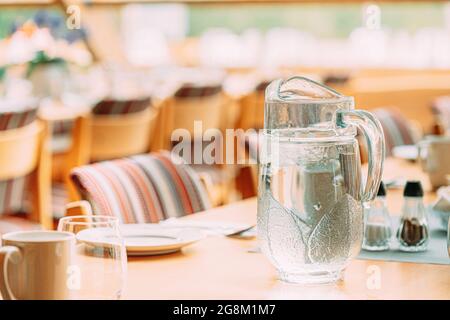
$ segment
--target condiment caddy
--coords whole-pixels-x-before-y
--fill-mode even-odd
[[[421,252],[427,249],[430,234],[426,212],[423,202],[423,190],[420,181],[408,181],[405,186],[404,191],[404,200],[400,222],[396,232],[396,239],[399,245],[398,250],[408,252]],[[392,246],[393,239],[391,221],[386,201],[386,189],[381,181],[377,196],[365,209],[364,224],[364,236],[362,248],[368,251],[382,251],[389,250]]]

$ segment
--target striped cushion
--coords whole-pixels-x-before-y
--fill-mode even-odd
[[[25,190],[28,177],[20,177],[13,179],[0,181],[0,214],[20,212],[26,212],[28,209],[25,204],[25,197],[26,193]],[[37,108],[28,108],[20,111],[0,113],[0,131],[20,128],[25,126],[37,119]]]
[[[328,86],[338,85],[342,85],[348,83],[350,79],[350,75],[349,74],[341,73],[330,73],[326,75],[325,75],[323,79],[323,83]]]
[[[0,112],[0,131],[19,128],[29,124],[37,118],[37,108],[29,108],[24,110],[15,112]]]
[[[222,88],[221,85],[213,86],[200,86],[188,85],[184,85],[175,92],[175,97],[180,98],[201,97],[212,96],[221,92]]]
[[[72,120],[57,120],[52,123],[52,135],[57,135],[70,134],[70,133],[72,130],[74,123],[74,121]]]
[[[93,114],[102,115],[124,114],[140,112],[151,106],[151,102],[150,98],[142,98],[144,99],[124,100],[118,100],[106,99],[101,101],[96,104],[92,110]]]
[[[22,177],[1,181],[0,182],[0,215],[5,214],[11,214],[19,212],[28,212],[26,197],[26,189],[27,181],[29,176],[24,176],[26,177]]]
[[[171,154],[167,151],[137,156],[115,160],[101,162],[77,168],[72,171],[71,177],[78,189],[83,199],[90,202],[95,214],[116,216],[124,223],[145,223],[156,222],[171,217],[176,217],[201,211],[211,207],[206,192],[197,175],[188,165],[184,164],[180,158],[176,158],[178,165],[171,160]]]
[[[386,156],[391,155],[392,148],[396,146],[415,144],[413,131],[407,119],[399,112],[394,109],[380,108],[373,110],[373,114],[377,117],[381,124],[384,132],[386,149]]]

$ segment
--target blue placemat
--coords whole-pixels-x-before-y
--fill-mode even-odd
[[[371,252],[363,250],[362,249],[357,259],[373,260],[380,260],[402,262],[437,264],[441,264],[450,265],[450,259],[448,254],[447,241],[447,231],[442,228],[438,219],[430,210],[428,214],[428,219],[430,230],[430,239],[427,250],[423,252],[403,252],[398,250],[398,243],[396,239],[392,239],[390,250],[378,252]],[[395,235],[399,222],[400,218],[396,216],[395,217],[391,217],[393,226],[393,233]]]

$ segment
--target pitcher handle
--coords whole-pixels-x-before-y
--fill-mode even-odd
[[[4,246],[0,248],[0,292],[4,300],[16,300],[12,292],[9,284],[8,275],[8,263],[10,259],[15,259],[20,254],[20,250],[14,246]]]
[[[339,110],[337,113],[336,123],[339,128],[345,128],[350,125],[353,125],[359,128],[362,132],[366,140],[368,149],[368,173],[364,191],[360,199],[364,202],[370,201],[374,199],[378,190],[382,175],[385,156],[385,141],[382,127],[378,119],[376,119],[372,113],[362,110]]]

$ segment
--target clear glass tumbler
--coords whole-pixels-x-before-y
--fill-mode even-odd
[[[84,300],[93,299],[119,299],[122,295],[125,284],[127,268],[127,257],[124,242],[120,232],[118,219],[116,217],[104,216],[71,216],[60,219],[58,227],[58,231],[65,231],[75,234],[76,242],[74,249],[72,264],[68,270],[68,278],[67,282],[70,292],[70,299],[80,299]]]

